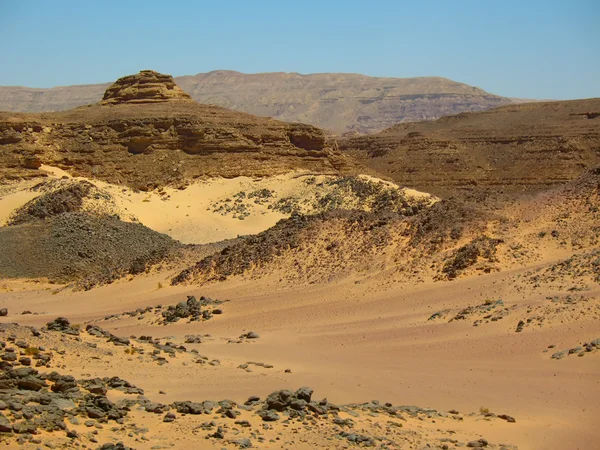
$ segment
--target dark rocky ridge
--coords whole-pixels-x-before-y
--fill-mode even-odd
[[[68,283],[75,282],[79,287],[90,288],[97,284],[107,283],[125,275],[142,273],[150,266],[163,260],[179,248],[180,244],[165,235],[153,231],[140,224],[123,222],[115,217],[90,215],[74,212],[53,216],[47,219],[0,228],[0,276],[12,278],[46,278],[57,283]]]
[[[92,184],[86,181],[79,181],[77,182],[69,183],[48,192],[44,192],[40,196],[35,198],[13,212],[8,222],[8,225],[16,225],[34,221],[41,220],[69,212],[83,212],[84,200],[88,198],[92,198],[109,202],[112,200],[109,194],[101,191]],[[39,185],[33,187],[33,190],[43,189],[43,182]]]

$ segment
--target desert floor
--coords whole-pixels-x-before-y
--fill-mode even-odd
[[[494,443],[505,442],[523,449],[587,448],[600,440],[596,419],[600,411],[600,361],[597,354],[550,359],[553,344],[558,351],[598,337],[598,301],[593,301],[586,312],[574,311],[577,317],[565,320],[565,311],[549,312],[547,297],[565,293],[535,290],[522,280],[523,270],[484,275],[451,282],[410,285],[381,283],[386,274],[327,285],[280,289],[277,280],[235,280],[207,287],[157,287],[165,274],[150,275],[84,292],[56,291],[54,287],[8,282],[0,294],[0,303],[12,313],[1,321],[40,326],[60,315],[80,324],[141,307],[176,303],[191,295],[205,295],[225,301],[222,314],[206,322],[157,325],[134,317],[100,320],[97,324],[119,336],[149,335],[183,343],[186,335],[209,334],[204,343],[187,345],[221,365],[190,365],[184,361],[172,361],[164,366],[148,363],[140,364],[120,350],[108,360],[83,359],[74,354],[64,356],[64,372],[80,377],[117,375],[145,389],[152,401],[200,400],[228,398],[241,403],[250,395],[264,396],[275,390],[311,386],[317,396],[339,404],[365,402],[373,399],[398,404],[477,413],[484,407],[497,414],[508,414],[516,419],[516,424],[480,421],[469,426],[473,439],[479,435]],[[468,306],[481,304],[488,299],[502,299],[509,312],[503,319],[474,326],[471,320],[427,320],[434,312],[442,310],[458,311]],[[541,326],[532,321],[521,333],[514,332],[519,321],[542,309],[547,315]],[[237,367],[251,360],[274,366],[268,369],[257,367],[248,372]],[[261,338],[234,343],[239,335],[252,329]],[[600,298],[600,287],[584,294],[594,299]],[[16,316],[27,309],[36,315]]]

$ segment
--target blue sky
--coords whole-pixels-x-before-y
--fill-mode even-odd
[[[324,72],[349,72],[392,77],[441,76],[480,87],[490,92],[511,97],[560,99],[600,97],[600,0],[532,0],[362,1],[345,0],[213,1],[60,1],[0,0],[0,41],[3,45],[0,63],[0,85],[19,85],[36,87],[107,82],[142,69],[152,69],[178,76],[226,68],[250,73],[276,71],[305,73]]]

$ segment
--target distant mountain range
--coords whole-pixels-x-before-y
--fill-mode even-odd
[[[245,74],[240,72],[220,70],[191,76],[176,77],[175,82],[195,100],[201,103],[212,104],[261,116],[266,116],[289,122],[301,122],[318,126],[336,134],[351,133],[370,133],[380,131],[398,123],[428,120],[459,113],[480,111],[499,106],[524,101],[494,95],[478,88],[440,77],[392,78],[371,77],[358,74],[324,73],[320,74],[276,73]],[[0,87],[0,111],[25,112],[59,111],[98,102],[111,83],[80,85],[42,89],[10,86]]]

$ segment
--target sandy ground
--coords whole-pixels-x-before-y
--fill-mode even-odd
[[[142,371],[137,363],[118,360],[77,363],[67,357],[66,370],[77,375],[109,376],[116,374],[146,389],[148,397],[155,401],[196,400],[229,398],[241,402],[250,395],[264,396],[273,390],[307,385],[336,404],[374,400],[475,413],[481,408],[515,417],[518,423],[497,427],[486,422],[469,429],[492,442],[507,442],[523,449],[586,448],[600,438],[594,419],[600,414],[600,351],[581,357],[574,355],[553,361],[546,347],[567,348],[600,337],[598,322],[599,286],[584,293],[590,302],[573,318],[558,314],[538,326],[527,326],[522,333],[514,332],[519,320],[528,318],[528,311],[548,306],[547,296],[566,294],[530,288],[520,277],[524,270],[478,276],[451,282],[414,285],[391,285],[383,289],[351,279],[335,284],[279,291],[277,280],[254,282],[233,281],[209,287],[172,287],[156,289],[160,276],[148,276],[84,292],[20,289],[18,285],[5,284],[5,292],[0,293],[0,305],[9,308],[10,315],[1,321],[40,326],[62,314],[77,324],[148,305],[177,303],[190,294],[230,300],[223,305],[224,314],[202,323],[178,323],[165,326],[151,325],[134,317],[96,322],[117,335],[166,337],[181,343],[187,334],[210,334],[205,343],[188,345],[209,358],[221,360],[219,367],[190,365],[182,360],[163,366],[147,364]],[[454,311],[500,297],[511,312],[501,320],[473,326],[472,321],[426,320],[436,311],[447,309]],[[250,330],[257,332],[261,339],[236,344],[227,342]],[[255,368],[249,373],[237,367],[251,360],[274,365],[271,369]],[[24,309],[40,315],[16,316]],[[168,394],[157,396],[160,389]]]
[[[415,405],[445,411],[456,409],[465,415],[463,422],[432,422],[416,420],[405,425],[416,440],[407,448],[420,448],[429,441],[422,436],[451,434],[465,441],[482,437],[496,445],[503,443],[523,449],[590,449],[600,442],[597,418],[600,414],[600,351],[551,359],[552,353],[600,338],[600,287],[596,282],[575,290],[569,280],[561,283],[531,283],[530,273],[571,255],[572,249],[554,246],[551,252],[539,246],[535,261],[514,270],[505,265],[504,271],[443,282],[394,282],[391,272],[368,272],[330,283],[289,287],[273,276],[257,280],[234,279],[211,286],[167,286],[172,273],[156,272],[80,293],[42,282],[0,280],[0,308],[8,308],[9,316],[0,318],[0,322],[40,327],[61,315],[76,324],[94,323],[119,336],[151,335],[182,344],[186,335],[206,335],[202,344],[185,344],[219,365],[195,364],[188,352],[160,366],[149,357],[127,354],[124,349],[98,345],[105,356],[95,360],[93,351],[76,345],[53,361],[54,367],[79,378],[117,375],[145,389],[147,397],[156,402],[217,400],[228,398],[241,403],[251,395],[265,396],[275,390],[312,386],[316,398],[326,397],[335,404],[366,402],[374,399],[399,405]],[[202,181],[181,191],[138,193],[115,186],[96,184],[112,194],[122,211],[137,217],[143,224],[186,242],[207,242],[260,232],[285,216],[257,204],[245,221],[218,213],[210,206],[243,190],[274,189],[279,197],[302,194],[305,174],[258,180],[246,179]],[[223,448],[198,431],[199,420],[188,416],[172,424],[162,424],[160,416],[134,411],[131,415],[149,427],[148,441],[127,441],[136,448],[168,447],[179,448]],[[204,322],[157,325],[151,315],[143,318],[124,316],[105,320],[106,316],[149,306],[174,304],[185,300],[187,295],[205,295],[224,301],[222,314]],[[256,448],[348,448],[348,442],[328,443],[325,428],[301,429],[277,423],[260,444],[253,435]],[[532,213],[513,234],[521,239],[544,230],[553,222],[540,222],[532,208],[514,214]],[[0,223],[8,217],[10,211],[32,198],[31,191],[6,193],[0,202]],[[358,419],[361,427],[372,432],[380,428],[379,418],[368,416]],[[493,321],[483,306],[502,299],[501,317]],[[513,416],[517,423],[484,419],[480,410]],[[249,331],[257,332],[260,339],[239,341],[239,335]],[[265,363],[274,367],[249,366],[250,372],[238,367],[249,362]],[[449,320],[471,307],[465,319]],[[260,427],[255,415],[247,418]],[[55,178],[63,175],[50,168]],[[100,434],[108,439],[107,429]]]
[[[327,188],[316,186],[320,183],[334,177],[323,175],[315,175],[305,172],[294,172],[284,175],[254,179],[247,177],[239,177],[231,179],[219,178],[198,181],[184,189],[165,188],[159,191],[141,192],[95,180],[84,178],[74,178],[78,180],[85,180],[94,184],[111,195],[123,220],[137,219],[141,223],[154,230],[168,235],[185,244],[206,244],[258,233],[272,227],[278,221],[289,216],[289,214],[267,207],[280,199],[292,198],[300,201],[313,198],[316,192],[327,192]],[[0,226],[5,225],[13,211],[41,193],[27,189],[41,181],[37,180],[13,185],[11,190],[4,196],[0,191]],[[246,213],[240,220],[240,214],[235,211],[219,210],[220,206],[235,206],[236,195],[242,192],[248,194],[265,189],[270,191],[272,196],[268,202],[256,202],[252,199],[245,198],[239,202]],[[47,179],[72,178],[65,172],[52,166],[41,166],[49,174]],[[419,199],[432,197],[428,194],[410,189],[402,189],[408,197]],[[399,189],[396,184],[366,176],[360,176],[364,179],[384,184],[390,188]],[[307,179],[312,181],[309,185]]]

